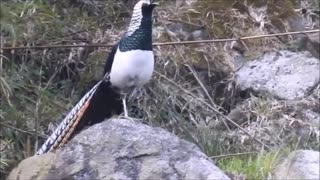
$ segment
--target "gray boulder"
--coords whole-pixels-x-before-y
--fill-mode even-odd
[[[160,128],[155,128],[128,120],[124,119],[112,119],[93,126],[83,131],[62,148],[55,152],[29,158],[22,161],[11,173],[8,179],[102,179],[162,179],[166,180],[185,179],[229,179],[214,163],[193,144],[180,139],[176,136]]]
[[[315,58],[307,51],[299,52],[293,52],[282,50],[282,51],[267,53],[259,59],[247,62],[236,72],[236,81],[241,90],[252,90],[258,93],[261,93],[265,95],[270,95],[282,99],[292,100],[301,98],[309,94],[314,87],[319,83],[320,69],[319,60]]]
[[[296,179],[303,180],[316,179],[320,179],[320,174],[319,176],[320,168],[320,164],[319,160],[320,156],[318,151],[304,150],[296,150],[298,151],[291,152],[287,158],[285,159],[275,168],[273,178],[276,179]]]

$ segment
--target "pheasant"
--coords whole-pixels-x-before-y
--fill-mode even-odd
[[[140,88],[150,80],[154,69],[154,56],[152,48],[152,14],[154,7],[158,4],[150,2],[152,0],[140,0],[135,4],[129,26],[126,33],[112,49],[106,61],[104,69],[104,77],[93,86],[81,99],[62,121],[51,135],[37,152],[36,155],[40,155],[61,147],[69,141],[72,137],[86,126],[95,124],[101,122],[115,114],[120,114],[124,111],[125,116],[128,117],[126,102],[126,94],[133,91],[136,88]]]

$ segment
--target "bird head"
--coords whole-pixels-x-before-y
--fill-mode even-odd
[[[152,12],[154,8],[157,4],[158,3],[152,3],[151,0],[140,0],[135,6],[134,10],[136,9],[140,9],[141,12],[143,17],[148,16],[150,16],[151,18]]]
[[[152,13],[153,9],[159,4],[157,3],[152,2],[152,0],[141,0],[137,2],[134,7],[132,17],[129,26],[127,34],[128,35],[130,36],[136,29],[138,29],[141,24],[142,21],[144,20],[151,21]]]

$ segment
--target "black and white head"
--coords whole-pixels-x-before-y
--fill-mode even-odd
[[[139,0],[134,7],[131,20],[129,26],[125,35],[121,40],[119,44],[119,48],[121,52],[129,51],[138,49],[141,50],[146,50],[151,51],[152,49],[152,13],[154,8],[157,4],[156,3],[152,3],[151,0]]]
[[[151,0],[139,0],[134,7],[131,20],[129,26],[128,30],[126,35],[129,36],[133,34],[136,30],[140,28],[140,26],[144,25],[144,23],[151,23],[150,25],[152,25],[152,13],[154,8],[157,4],[158,3],[152,3]]]

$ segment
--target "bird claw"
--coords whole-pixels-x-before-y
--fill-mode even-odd
[[[137,122],[136,121],[135,119],[128,116],[124,116],[126,115],[122,116],[119,116],[120,119],[125,119],[131,121],[133,123]]]

